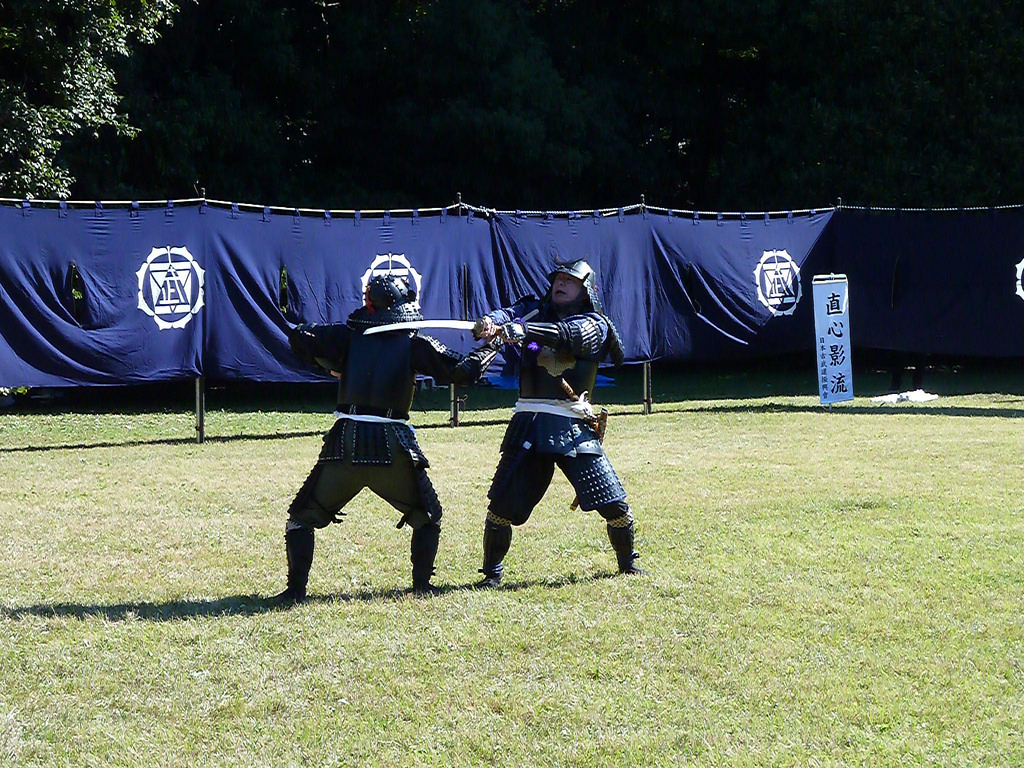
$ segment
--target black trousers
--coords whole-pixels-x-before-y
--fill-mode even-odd
[[[340,511],[363,489],[368,488],[400,512],[405,522],[415,530],[431,522],[424,493],[433,493],[423,468],[417,468],[411,457],[394,436],[388,435],[391,464],[359,464],[353,461],[352,436],[347,437],[344,459],[321,460],[313,468],[289,508],[289,518],[309,527],[322,528],[341,519]],[[436,523],[440,516],[435,513]]]

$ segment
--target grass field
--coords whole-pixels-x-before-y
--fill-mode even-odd
[[[631,496],[645,578],[613,578],[614,558],[597,514],[569,511],[572,491],[561,477],[513,541],[503,590],[476,592],[486,492],[512,395],[471,391],[463,427],[448,428],[445,392],[419,397],[414,420],[445,510],[436,582],[446,591],[432,600],[409,595],[408,529],[395,530],[396,514],[365,493],[354,501],[346,522],[319,534],[307,605],[277,611],[264,599],[284,587],[283,512],[314,460],[329,419],[329,392],[228,402],[211,391],[205,445],[196,445],[187,396],[165,411],[154,402],[128,409],[50,407],[0,414],[0,766],[199,766],[498,765],[507,766],[1023,765],[1024,750],[1024,504],[1021,497],[1024,397],[1016,378],[974,380],[946,372],[924,383],[941,398],[921,405],[878,406],[865,397],[826,413],[796,377],[720,373],[655,381],[655,414],[641,415],[635,376],[597,394],[613,406],[607,448]],[[886,390],[880,376],[857,382],[866,395]]]

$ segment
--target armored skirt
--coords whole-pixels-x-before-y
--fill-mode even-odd
[[[626,498],[626,492],[595,433],[584,420],[543,413],[516,413],[510,422],[501,446],[501,456],[488,494],[491,512],[517,526],[525,522],[550,485],[556,464],[565,475],[577,493],[582,510],[600,509]]]

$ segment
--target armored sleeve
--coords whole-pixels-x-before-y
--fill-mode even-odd
[[[607,321],[601,316],[595,313],[578,315],[553,323],[525,323],[526,341],[534,341],[542,345],[569,352],[575,357],[592,356],[599,354],[603,347],[608,333]]]
[[[429,336],[418,336],[413,338],[413,367],[419,373],[431,377],[441,384],[471,384],[478,380],[497,354],[493,345],[485,345],[465,356],[460,355]]]
[[[291,348],[298,357],[309,365],[321,368],[328,371],[342,371],[349,347],[351,330],[343,324],[320,325],[312,324],[303,324],[289,330],[288,337]]]
[[[529,296],[519,300],[511,306],[495,310],[485,315],[493,320],[496,325],[501,326],[513,321],[518,318],[522,318],[538,307],[539,302],[535,297]]]

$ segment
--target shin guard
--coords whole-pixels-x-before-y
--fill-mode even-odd
[[[503,560],[510,547],[512,535],[511,525],[506,522],[496,522],[495,517],[490,512],[485,523],[483,542],[483,566],[480,571],[484,576],[481,586],[496,586],[500,583],[503,572]]]
[[[440,526],[436,523],[429,523],[413,531],[411,539],[411,556],[413,585],[415,590],[426,590],[430,588],[430,580],[434,573],[434,563],[439,544]]]
[[[315,537],[314,529],[303,526],[289,526],[285,533],[288,569],[287,584],[287,589],[277,597],[283,601],[300,602],[305,601],[308,578],[313,558]]]
[[[610,542],[615,553],[619,572],[623,574],[642,574],[643,572],[634,562],[639,556],[634,549],[634,527],[631,514],[628,513],[620,517],[607,521],[607,530]]]

